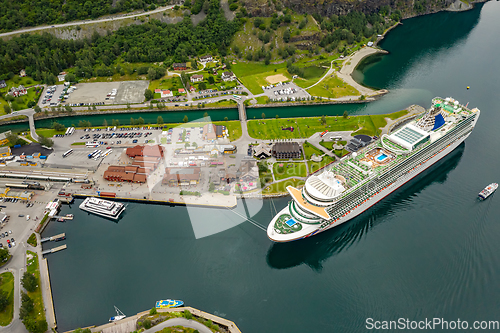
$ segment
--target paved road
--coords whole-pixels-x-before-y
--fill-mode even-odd
[[[196,321],[192,320],[188,320],[184,318],[174,318],[161,323],[148,330],[147,330],[142,333],[153,333],[161,330],[166,327],[178,326],[182,326],[195,329],[202,333],[212,333],[212,331],[204,325]]]
[[[3,119],[11,118],[11,117],[23,115],[28,117],[30,127],[31,135],[36,141],[40,140],[35,130],[34,117],[32,116],[36,113],[35,112],[31,107],[30,109],[26,109],[12,112],[12,113],[0,116],[0,120]]]
[[[26,28],[0,34],[0,37],[35,31],[46,30],[46,29],[67,27],[72,26],[92,24],[114,21],[122,20],[124,19],[138,17],[146,15],[150,15],[156,13],[162,12],[166,10],[173,9],[174,5],[164,7],[160,7],[154,10],[141,13],[137,14],[117,16],[113,17],[94,20],[75,21],[62,24],[51,25],[34,27],[32,28]]]

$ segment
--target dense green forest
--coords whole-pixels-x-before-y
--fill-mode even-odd
[[[204,52],[212,52],[224,55],[233,35],[239,28],[239,21],[228,21],[224,18],[218,0],[210,0],[207,17],[195,27],[187,15],[182,22],[175,24],[168,24],[153,20],[147,24],[124,27],[113,33],[103,37],[96,33],[90,39],[78,40],[63,40],[46,33],[42,35],[32,34],[25,34],[7,41],[0,40],[0,79],[10,78],[24,68],[27,74],[36,80],[52,83],[59,72],[70,67],[75,67],[74,74],[79,77],[107,76],[124,70],[112,64],[119,57],[128,62],[134,63],[143,62],[184,62],[193,57]]]
[[[168,0],[121,0],[117,1],[115,6],[112,6],[114,0],[88,0],[86,1],[78,0],[0,0],[0,32],[4,32],[14,30],[21,28],[46,24],[63,23],[70,21],[77,20],[94,19],[103,15],[129,11],[137,9],[152,10],[157,6],[166,4]]]

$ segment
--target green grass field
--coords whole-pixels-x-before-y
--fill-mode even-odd
[[[270,194],[287,193],[286,187],[288,186],[299,187],[304,185],[306,181],[299,179],[288,179],[283,181],[282,181],[269,185],[262,190],[262,194]]]
[[[263,92],[262,86],[265,86],[270,84],[265,78],[269,76],[278,74],[282,74],[291,80],[291,75],[287,71],[286,67],[286,63],[265,65],[265,64],[256,62],[252,62],[244,63],[240,62],[232,66],[232,70],[238,78],[243,84],[246,87],[254,94],[258,94]]]
[[[265,96],[261,96],[256,98],[257,102],[257,104],[265,104],[269,103],[270,100],[269,97]]]
[[[10,272],[6,272],[1,274],[0,275],[0,290],[1,290],[7,293],[9,302],[7,306],[0,314],[0,326],[5,326],[9,324],[13,319],[14,305],[14,275]]]
[[[335,159],[327,155],[324,155],[321,162],[308,161],[309,171],[311,173],[312,173],[325,166],[330,163],[335,161]]]
[[[179,76],[166,76],[162,78],[157,80],[150,81],[148,88],[149,89],[154,92],[155,89],[166,89],[171,90],[174,94],[177,93],[178,89],[183,87],[181,80]],[[161,96],[158,92],[156,95],[155,93],[155,98],[160,98]]]
[[[307,177],[307,171],[306,166],[304,162],[276,162],[273,166],[273,172],[275,180],[279,180],[291,177]],[[280,165],[284,165],[281,168]]]
[[[31,251],[27,251],[27,255],[30,254],[33,256],[33,259],[27,261],[27,266],[28,264],[27,271],[29,273],[34,273],[38,281],[39,285],[34,292],[28,292],[28,296],[33,300],[34,304],[33,316],[36,322],[45,318],[44,306],[41,289],[40,280],[39,264],[38,257],[36,253]]]
[[[314,153],[319,156],[320,156],[324,154],[324,152],[315,147],[311,144],[307,142],[306,141],[303,145],[304,152],[306,156],[305,156],[308,161]]]
[[[346,118],[340,116],[334,117],[326,117],[326,125],[321,125],[321,117],[293,118],[250,120],[248,122],[248,131],[250,136],[257,139],[267,139],[306,138],[317,132],[330,131],[355,131],[355,134],[380,135],[380,129],[386,125],[386,121],[384,118],[396,119],[408,113],[407,109],[391,114],[379,115],[353,116]],[[281,130],[288,127],[294,127],[294,131]]]
[[[65,131],[57,131],[53,129],[36,129],[36,133],[39,135],[41,135],[48,138],[52,138],[54,135],[59,134],[65,134]]]
[[[348,154],[349,152],[347,150],[343,149],[341,150],[333,150],[333,153],[339,157],[342,157]]]
[[[337,98],[345,96],[356,96],[360,95],[358,91],[353,87],[347,84],[342,80],[335,75],[333,73],[331,76],[326,78],[315,86],[307,90],[309,93],[314,96],[332,98]]]

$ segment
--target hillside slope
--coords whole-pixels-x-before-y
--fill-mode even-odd
[[[303,14],[315,14],[328,17],[332,15],[344,15],[352,11],[358,11],[367,14],[376,13],[385,6],[389,7],[393,10],[399,10],[403,18],[432,13],[453,7],[455,10],[460,8],[467,9],[469,3],[479,2],[483,2],[488,0],[471,1],[449,0],[400,0],[396,1],[392,0],[275,0],[271,1],[259,0],[242,0],[248,13],[254,16],[270,16],[277,11],[281,11],[284,8],[289,8],[296,12]],[[457,5],[451,6],[455,3],[460,3]],[[459,6],[461,2],[464,6]]]

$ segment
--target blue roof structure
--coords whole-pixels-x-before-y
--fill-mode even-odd
[[[434,128],[433,126],[432,130],[435,130],[439,128],[446,123],[441,113],[440,113],[435,116]]]

